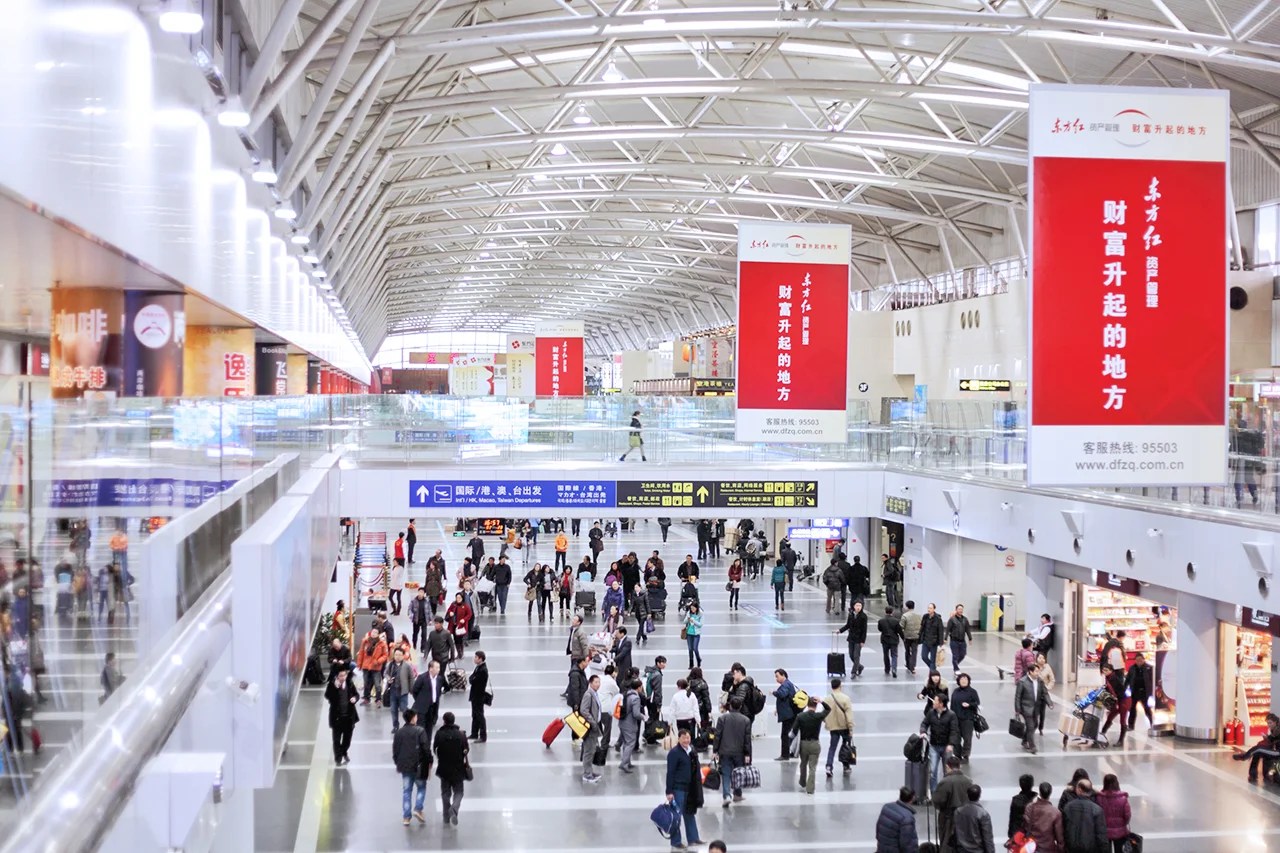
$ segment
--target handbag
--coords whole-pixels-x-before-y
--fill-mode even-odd
[[[650,818],[657,828],[662,837],[669,838],[680,820],[679,811],[672,802],[664,802],[651,812]]]
[[[463,776],[465,781],[469,782],[474,781],[474,773],[468,759],[464,759],[463,768]]]
[[[1026,725],[1024,721],[1016,717],[1010,719],[1008,727],[1008,733],[1012,736],[1021,740],[1025,738],[1026,734]]]
[[[1143,843],[1143,837],[1139,834],[1130,832],[1124,840],[1122,847],[1123,853],[1142,853]]]
[[[719,789],[722,785],[723,778],[717,763],[713,761],[705,770],[702,783],[705,788],[712,790]]]
[[[651,633],[655,631],[655,625],[653,617],[650,616],[645,619],[645,633]]]
[[[732,774],[732,787],[739,789],[758,788],[761,783],[761,778],[759,770],[754,765],[746,765],[733,768]]]
[[[530,602],[535,601],[537,597],[537,593],[536,588],[530,587],[526,589],[524,596],[525,601]]]
[[[591,726],[590,722],[577,711],[573,711],[564,718],[564,722],[578,738],[582,738],[590,730]]]
[[[608,744],[597,747],[594,751],[592,759],[592,765],[601,767],[605,766],[607,760],[608,748]]]
[[[728,581],[725,586],[726,591],[732,592],[734,588],[733,581]]]
[[[839,748],[839,761],[844,765],[857,765],[857,747],[850,742],[846,742]]]
[[[946,663],[947,656],[945,647],[939,646],[936,653],[935,660],[935,668],[939,668]]]
[[[974,731],[977,735],[981,735],[989,730],[989,724],[985,717],[980,714],[976,714],[973,723],[973,727]]]
[[[669,751],[675,748],[676,744],[675,730],[670,728],[661,743],[662,750]]]
[[[687,627],[682,627],[680,634],[680,640],[687,640],[688,636],[688,631]]]

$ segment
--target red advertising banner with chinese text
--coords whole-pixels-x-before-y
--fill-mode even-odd
[[[780,442],[845,443],[847,426],[846,393],[851,228],[844,225],[744,222],[739,223],[738,267],[739,275],[736,369],[737,412],[736,439],[741,442],[775,441]]]
[[[1031,91],[1030,133],[1031,255],[1028,481],[1031,485],[1102,486],[1213,484],[1225,482],[1227,440],[1227,198],[1229,126],[1226,91],[1070,86],[1034,86]]]
[[[536,396],[541,397],[574,397],[581,398],[584,394],[584,348],[583,341],[584,329],[582,321],[549,321],[538,323],[536,328],[535,353]]]

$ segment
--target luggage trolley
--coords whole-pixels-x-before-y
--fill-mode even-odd
[[[1069,713],[1063,713],[1060,719],[1059,731],[1063,736],[1063,747],[1067,746],[1069,742],[1093,748],[1106,748],[1110,745],[1107,737],[1099,733],[1103,715],[1109,711],[1115,700],[1105,688],[1099,687],[1084,693],[1077,693],[1073,703],[1075,708]]]

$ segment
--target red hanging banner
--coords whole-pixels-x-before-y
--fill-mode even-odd
[[[1224,483],[1226,472],[1228,95],[1225,91],[1048,85],[1032,87],[1030,100],[1031,210],[1031,289],[1028,481],[1034,485],[1093,485],[1120,486]]]
[[[549,321],[537,323],[535,347],[536,396],[541,397],[582,397],[584,393],[584,348],[583,343],[584,327],[582,321]]]
[[[739,223],[738,270],[739,279],[736,364],[737,382],[736,440],[741,442],[844,443],[847,439],[846,387],[851,228],[847,225],[744,222]]]

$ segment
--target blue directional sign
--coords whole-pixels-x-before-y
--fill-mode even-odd
[[[562,508],[609,508],[616,505],[616,481],[500,480],[409,480],[409,502],[411,507],[429,508],[434,507],[483,508],[508,506]]]

